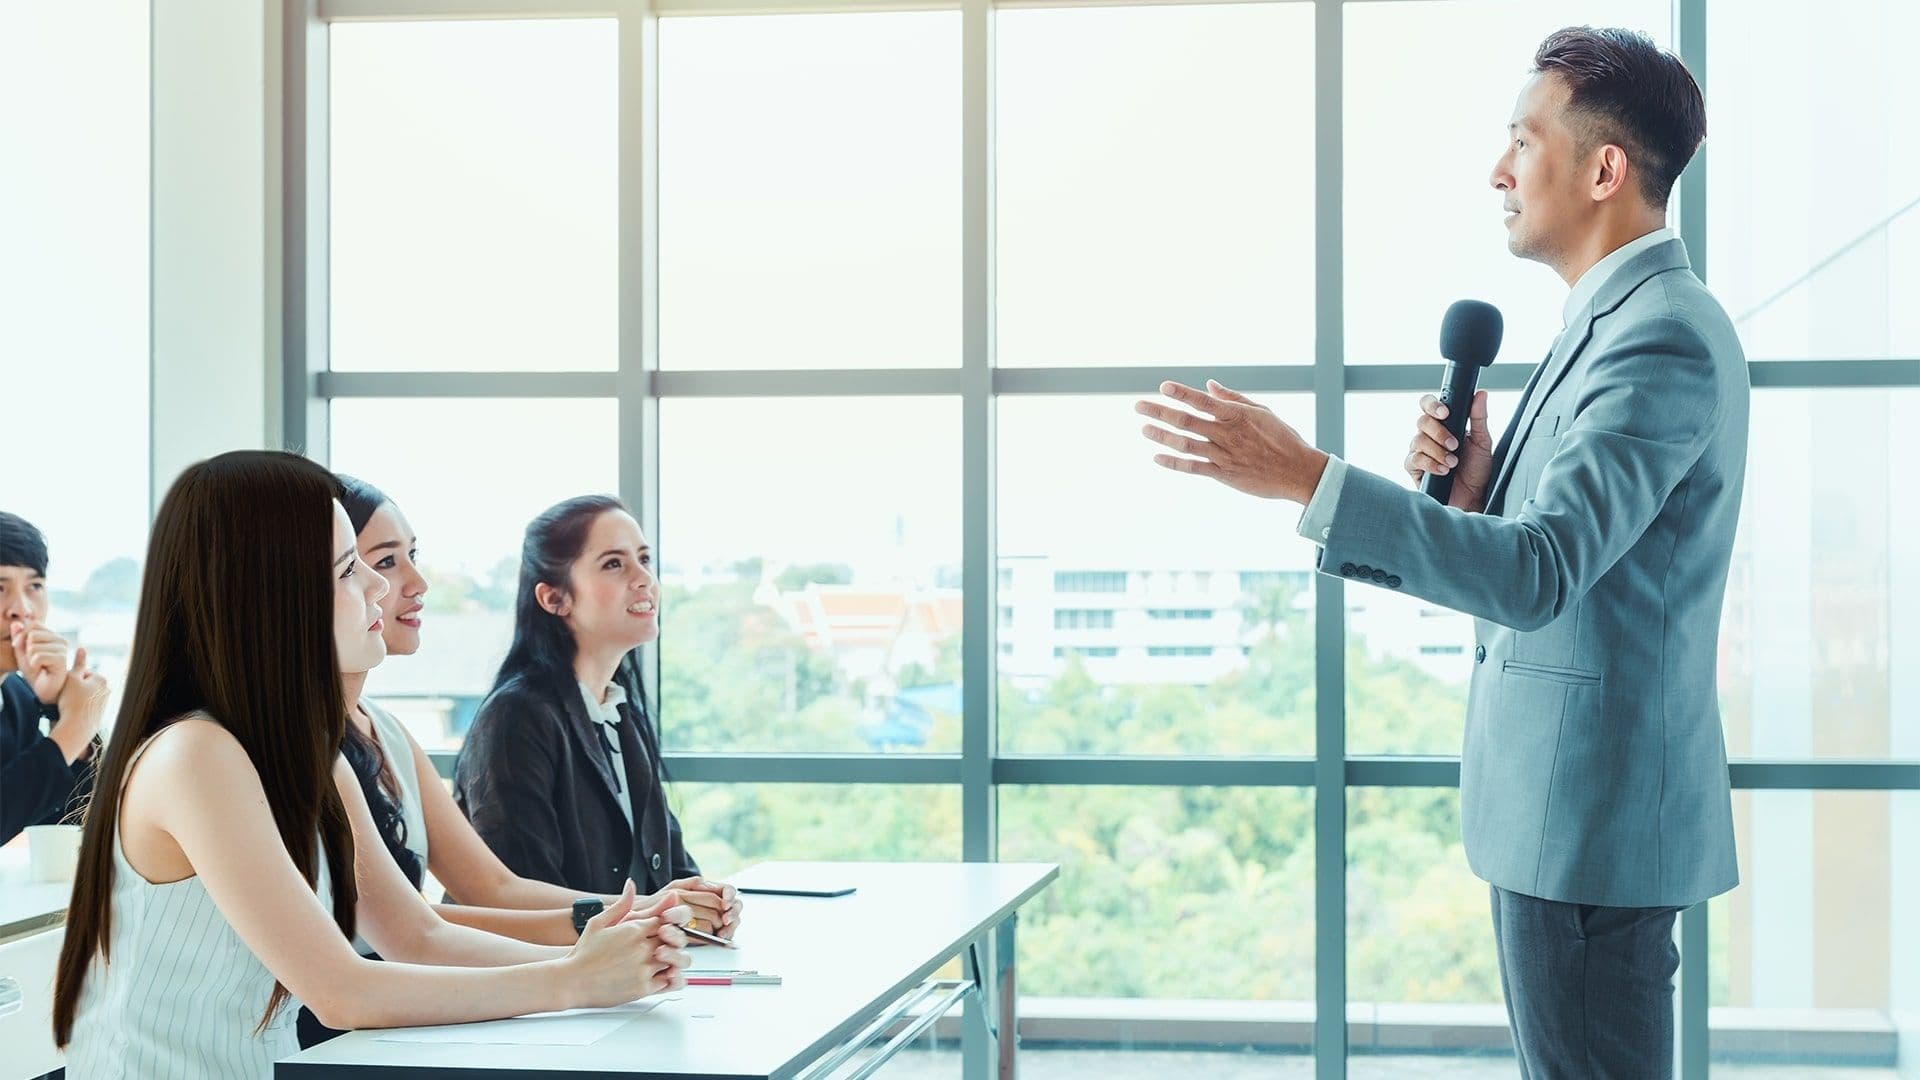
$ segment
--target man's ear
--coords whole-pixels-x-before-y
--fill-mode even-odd
[[[1599,147],[1596,156],[1596,171],[1593,183],[1593,196],[1596,202],[1618,196],[1629,181],[1630,166],[1624,150],[1616,145],[1609,144]]]
[[[542,609],[558,617],[566,617],[570,608],[569,598],[564,590],[545,583],[538,583],[535,587],[535,599]]]

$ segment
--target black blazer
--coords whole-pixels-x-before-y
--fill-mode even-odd
[[[79,820],[79,812],[91,793],[100,744],[96,738],[92,752],[69,766],[56,743],[39,731],[42,718],[58,721],[57,707],[41,703],[25,679],[16,672],[0,677],[0,845],[7,842],[28,826]]]
[[[502,684],[482,702],[455,766],[453,795],[483,840],[517,875],[560,885],[584,894],[618,894],[630,875],[641,893],[656,892],[673,880],[699,874],[698,866],[685,849],[679,824],[654,777],[659,744],[643,703],[621,706],[627,722],[620,725],[625,774],[617,785],[596,723],[588,717],[579,686],[569,680],[558,699],[545,682],[522,673]],[[631,797],[635,827],[630,828],[618,800]]]

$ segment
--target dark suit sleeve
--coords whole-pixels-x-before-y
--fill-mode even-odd
[[[561,861],[563,847],[555,793],[560,731],[543,708],[519,695],[493,697],[484,703],[466,739],[455,769],[455,798],[479,835],[510,870],[522,877],[566,886]]]
[[[671,879],[676,879],[700,876],[699,866],[686,847],[681,826],[670,805],[667,810],[667,818],[670,841],[669,848],[673,855],[675,865],[671,869]]]
[[[98,741],[93,754],[69,766],[57,744],[37,730],[42,717],[57,718],[57,711],[40,703],[29,694],[24,697],[10,692],[5,707],[9,742],[18,745],[0,761],[0,844],[4,844],[30,825],[53,823],[77,812],[92,789],[93,762],[98,758]]]

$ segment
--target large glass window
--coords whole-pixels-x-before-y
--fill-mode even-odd
[[[612,20],[350,23],[330,28],[331,367],[341,371],[611,370],[617,361],[617,32]]]
[[[1627,25],[1709,64],[1705,189],[1678,187],[1670,215],[1756,360],[1748,481],[1720,636],[1719,701],[1733,758],[1743,882],[1682,946],[1711,978],[1711,1011],[1681,1012],[1681,1030],[1710,1036],[1714,1072],[1754,1079],[1887,1080],[1920,1041],[1910,791],[1745,791],[1784,784],[1920,787],[1919,514],[1893,486],[1920,409],[1920,322],[1902,298],[1920,284],[1920,96],[1898,50],[1920,27],[1897,0],[1737,5],[1699,0],[1371,0],[1340,5],[1260,1],[971,9],[659,17],[341,24],[331,35],[332,369],[439,378],[332,381],[332,463],[386,487],[417,526],[432,588],[424,652],[385,663],[371,682],[446,760],[504,648],[518,530],[541,506],[588,489],[654,498],[663,587],[659,715],[690,848],[719,876],[766,858],[952,860],[965,850],[1063,865],[1019,933],[1023,1068],[1037,1076],[1309,1076],[1316,1021],[1346,1011],[1350,1076],[1512,1076],[1485,886],[1465,863],[1448,763],[1459,751],[1476,634],[1472,618],[1391,590],[1347,583],[1336,620],[1294,507],[1158,468],[1132,406],[1166,367],[1217,369],[1314,439],[1316,417],[1345,416],[1327,448],[1398,483],[1418,398],[1437,378],[1437,324],[1451,300],[1476,295],[1503,308],[1509,387],[1548,351],[1568,288],[1549,269],[1509,254],[1489,174],[1538,43],[1567,24]],[[487,372],[607,371],[600,396],[503,400]],[[1346,940],[1316,921],[1317,885],[1345,886]],[[994,372],[963,370],[963,326],[987,326]],[[1316,842],[1316,809],[1344,793],[1343,843]],[[1314,273],[1338,256],[1343,303],[1323,306]],[[962,738],[989,713],[967,687],[993,693],[994,745]],[[1511,422],[1518,390],[1493,394],[1493,434]],[[1338,235],[1316,227],[1338,180]],[[1765,366],[1789,358],[1856,359],[1860,364]],[[939,1052],[917,1063],[945,1076],[958,1064]],[[844,782],[785,783],[798,767]]]
[[[1920,840],[1920,793],[1757,791],[1736,793],[1734,804],[1741,874],[1741,887],[1711,903],[1710,1001],[1711,1041],[1716,1070],[1739,1076],[1772,1062],[1793,1061],[1835,1077],[1892,1076],[1920,1033],[1920,938],[1912,917],[1920,907],[1920,867],[1911,856]]]
[[[1011,753],[1232,754],[1302,754],[1311,752],[1314,711],[1312,545],[1293,534],[1299,508],[1238,495],[1221,485],[1156,466],[1129,397],[1006,397],[998,405],[998,485],[999,605],[1013,614],[998,635],[1001,748]],[[1262,399],[1311,437],[1310,403],[1301,395],[1272,395]],[[1206,618],[1162,619],[1156,611],[1205,612]]]
[[[1906,564],[1920,549],[1920,520],[1905,493],[1898,458],[1902,434],[1920,428],[1920,388],[1891,390],[1758,391],[1753,394],[1747,492],[1729,576],[1720,641],[1720,697],[1730,754],[1735,757],[1865,759],[1920,755],[1920,629],[1920,580]]]
[[[1345,5],[1344,241],[1346,296],[1345,342],[1349,362],[1425,363],[1436,360],[1440,319],[1450,302],[1467,296],[1495,303],[1506,317],[1501,362],[1531,365],[1544,357],[1558,332],[1567,286],[1545,265],[1516,258],[1507,250],[1499,193],[1490,186],[1490,174],[1506,143],[1506,128],[1536,49],[1547,34],[1568,25],[1629,26],[1665,45],[1671,21],[1668,0],[1381,0]]]
[[[103,672],[116,692],[123,686],[150,506],[149,387],[149,24],[147,4],[117,0],[91,5],[11,4],[0,10],[0,403],[0,478],[0,508],[23,517],[44,532],[48,546],[49,627],[88,651],[89,663]]]
[[[1309,3],[1004,11],[996,22],[997,362],[1006,366],[1306,363],[1312,359],[1312,64],[1313,8]]]
[[[960,362],[959,18],[953,11],[669,19],[662,22],[660,49],[661,364],[678,369],[952,367]]]
[[[1814,5],[1787,0],[1756,0],[1736,6],[1708,3],[1709,274],[1752,358],[1869,358],[1920,355],[1920,311],[1908,299],[1920,291],[1920,70],[1908,61],[1907,43],[1920,34],[1920,8],[1903,0],[1844,0]],[[1835,166],[1842,163],[1844,196],[1836,199]]]
[[[960,649],[958,402],[950,398],[867,398],[782,400],[686,399],[663,404],[660,561],[663,587],[661,719],[667,748],[766,751],[957,751],[959,743]]]
[[[1061,863],[1061,879],[1026,911],[1019,940],[1022,992],[1037,998],[1140,998],[1140,1005],[1109,1013],[1149,1030],[1178,1015],[1205,1016],[1233,1008],[1242,1020],[1258,1017],[1272,1025],[1265,1046],[1306,1043],[1313,1013],[1312,800],[1309,792],[1265,788],[1019,787],[1001,792],[1001,859]],[[1121,1024],[1120,1042],[1135,1035]]]

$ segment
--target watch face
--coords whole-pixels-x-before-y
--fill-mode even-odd
[[[583,932],[586,925],[592,918],[600,914],[604,909],[604,905],[599,899],[583,898],[575,901],[572,906],[574,924],[577,932]]]

